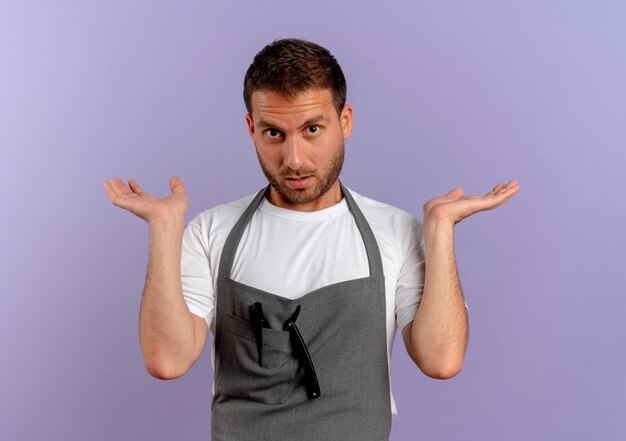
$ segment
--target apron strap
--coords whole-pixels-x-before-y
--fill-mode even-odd
[[[248,206],[231,231],[225,242],[221,255],[220,260],[218,277],[230,278],[231,274],[231,270],[237,248],[246,227],[266,193],[269,194],[270,188],[270,184],[268,186],[260,190]]]
[[[351,194],[340,181],[341,188],[346,200],[346,201],[355,219],[355,221],[363,239],[368,258],[370,277],[383,277],[384,273],[383,270],[382,261],[378,245],[373,232],[370,226],[362,212],[354,200]]]

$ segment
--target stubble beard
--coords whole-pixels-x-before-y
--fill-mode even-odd
[[[291,202],[301,204],[315,201],[327,192],[338,178],[342,169],[344,160],[345,148],[343,140],[333,156],[329,159],[329,170],[324,176],[319,176],[319,170],[300,169],[296,170],[289,168],[282,171],[279,176],[281,178],[297,176],[314,176],[317,184],[313,188],[299,189],[292,189],[282,185],[275,176],[271,174],[258,153],[258,148],[256,151],[260,166],[270,184],[278,193]]]

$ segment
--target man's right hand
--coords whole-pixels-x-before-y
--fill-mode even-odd
[[[114,205],[127,210],[148,222],[163,216],[168,216],[183,219],[187,210],[189,202],[188,196],[178,176],[172,176],[169,183],[172,194],[161,199],[146,192],[132,179],[128,179],[129,186],[126,186],[122,180],[117,178],[113,178],[109,181],[104,182],[105,190]]]

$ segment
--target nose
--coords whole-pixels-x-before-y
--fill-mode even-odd
[[[303,163],[303,155],[302,148],[301,144],[297,138],[292,136],[285,140],[283,148],[284,161],[284,165],[294,170],[298,170]]]

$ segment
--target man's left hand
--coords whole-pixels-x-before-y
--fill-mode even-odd
[[[500,183],[495,186],[492,190],[483,196],[464,196],[464,189],[461,187],[456,187],[444,196],[439,196],[431,199],[424,204],[424,224],[432,222],[449,222],[453,225],[476,212],[490,210],[495,208],[501,205],[509,199],[520,189],[517,180],[512,180],[508,184]]]

